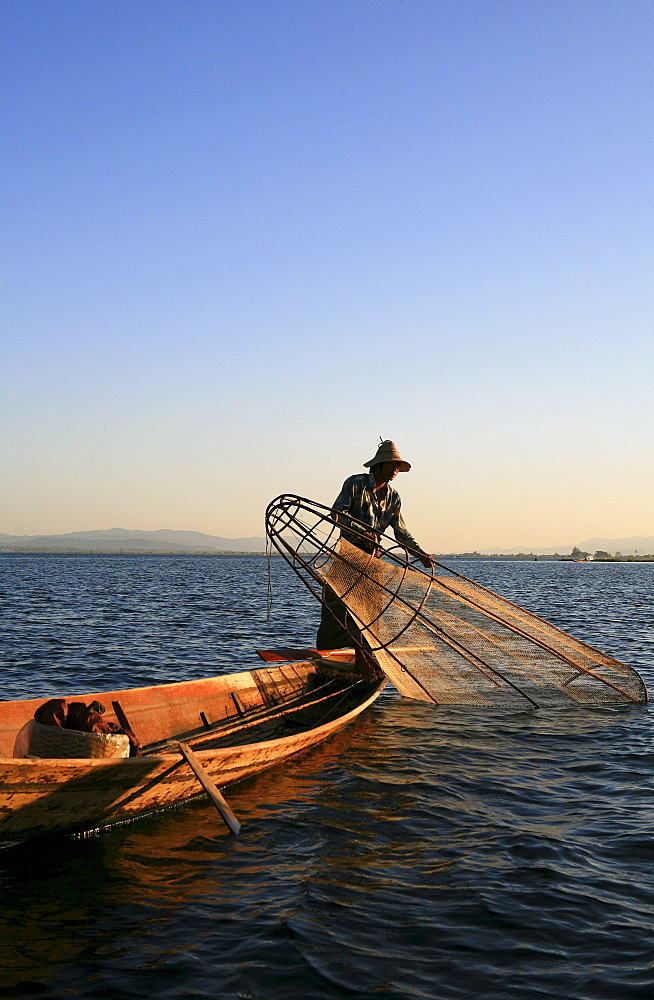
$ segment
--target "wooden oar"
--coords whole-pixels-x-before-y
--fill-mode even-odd
[[[238,834],[241,829],[241,825],[225,799],[195,754],[188,745],[179,740],[178,745],[179,749],[215,807],[232,834]]]
[[[240,832],[241,825],[226,800],[189,746],[179,740],[177,744],[182,754],[213,804],[228,827],[231,833],[236,834]],[[112,705],[121,726],[132,731],[127,718],[119,702],[113,700]]]

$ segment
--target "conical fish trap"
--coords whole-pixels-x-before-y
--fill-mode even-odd
[[[284,495],[271,502],[266,513],[266,531],[271,543],[324,605],[326,589],[343,602],[356,626],[352,641],[373,652],[381,668],[404,696],[438,703],[501,706],[613,705],[648,700],[645,685],[637,672],[504,598],[438,563],[431,571],[418,570],[402,547],[383,535],[373,555],[352,542],[371,547],[364,536],[371,529],[347,517],[347,539],[340,535],[343,519],[329,509],[305,498]]]

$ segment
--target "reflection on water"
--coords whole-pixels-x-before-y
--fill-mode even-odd
[[[6,996],[146,998],[219,997],[307,999],[370,995],[385,1000],[404,998],[651,998],[654,993],[651,941],[654,921],[654,848],[651,840],[654,762],[651,706],[567,711],[486,712],[409,702],[387,689],[363,718],[319,748],[230,789],[230,803],[245,826],[239,838],[227,835],[213,808],[202,800],[89,839],[54,841],[1,854],[0,983]],[[576,577],[567,564],[482,563],[464,570],[641,670],[652,687],[651,567],[639,565],[580,566]],[[285,642],[284,599],[295,602],[292,580],[277,595],[277,622],[265,623],[265,573],[261,561],[245,559],[225,568],[209,557],[202,575],[195,559],[158,573],[159,603],[149,613],[149,639],[127,618],[127,652],[146,676],[169,672],[171,650],[182,648],[171,621],[185,619],[196,638],[191,673],[212,658],[230,660],[218,639],[231,597],[269,630],[265,644],[240,622],[231,626],[230,651],[247,660],[253,646]],[[69,583],[65,561],[58,556],[59,575],[48,582],[60,611],[30,629],[38,600],[8,587],[16,616],[4,672],[10,686],[52,683],[49,626],[87,676],[98,670],[93,650],[108,650],[109,636],[97,603]],[[99,557],[84,572],[102,574],[127,595],[132,565],[142,577],[150,557],[123,558],[120,571]],[[316,614],[304,603],[304,620],[298,611],[293,642],[308,642]],[[220,606],[209,618],[206,639],[194,606],[199,594],[204,608]],[[79,617],[82,646],[60,625]],[[131,668],[117,659],[106,670],[130,674]],[[28,682],[18,663],[20,657],[32,665]],[[178,584],[191,563],[188,591]],[[27,635],[19,646],[20,615]],[[93,619],[85,622],[78,600]]]

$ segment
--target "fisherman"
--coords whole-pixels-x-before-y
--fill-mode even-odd
[[[367,552],[376,555],[380,536],[388,527],[392,528],[396,539],[406,550],[409,555],[417,558],[427,569],[434,564],[433,557],[421,548],[406,527],[402,516],[400,495],[389,484],[399,472],[410,472],[411,464],[402,459],[396,445],[390,440],[381,440],[374,458],[363,464],[371,471],[349,477],[345,482],[332,508],[341,527],[341,537]],[[321,617],[316,643],[317,649],[326,650],[351,646],[360,632],[349,615],[346,607],[330,587],[324,587]],[[351,522],[350,517],[370,527],[367,532]]]

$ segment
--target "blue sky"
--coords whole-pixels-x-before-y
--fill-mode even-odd
[[[261,533],[264,505],[283,490],[331,502],[345,477],[360,470],[381,436],[393,438],[414,466],[399,482],[407,522],[422,544],[435,550],[572,543],[590,536],[654,535],[652,441],[654,8],[648,3],[428,0],[186,0],[4,2],[1,7],[2,217],[2,531],[19,534],[114,527],[194,529],[231,537]]]

